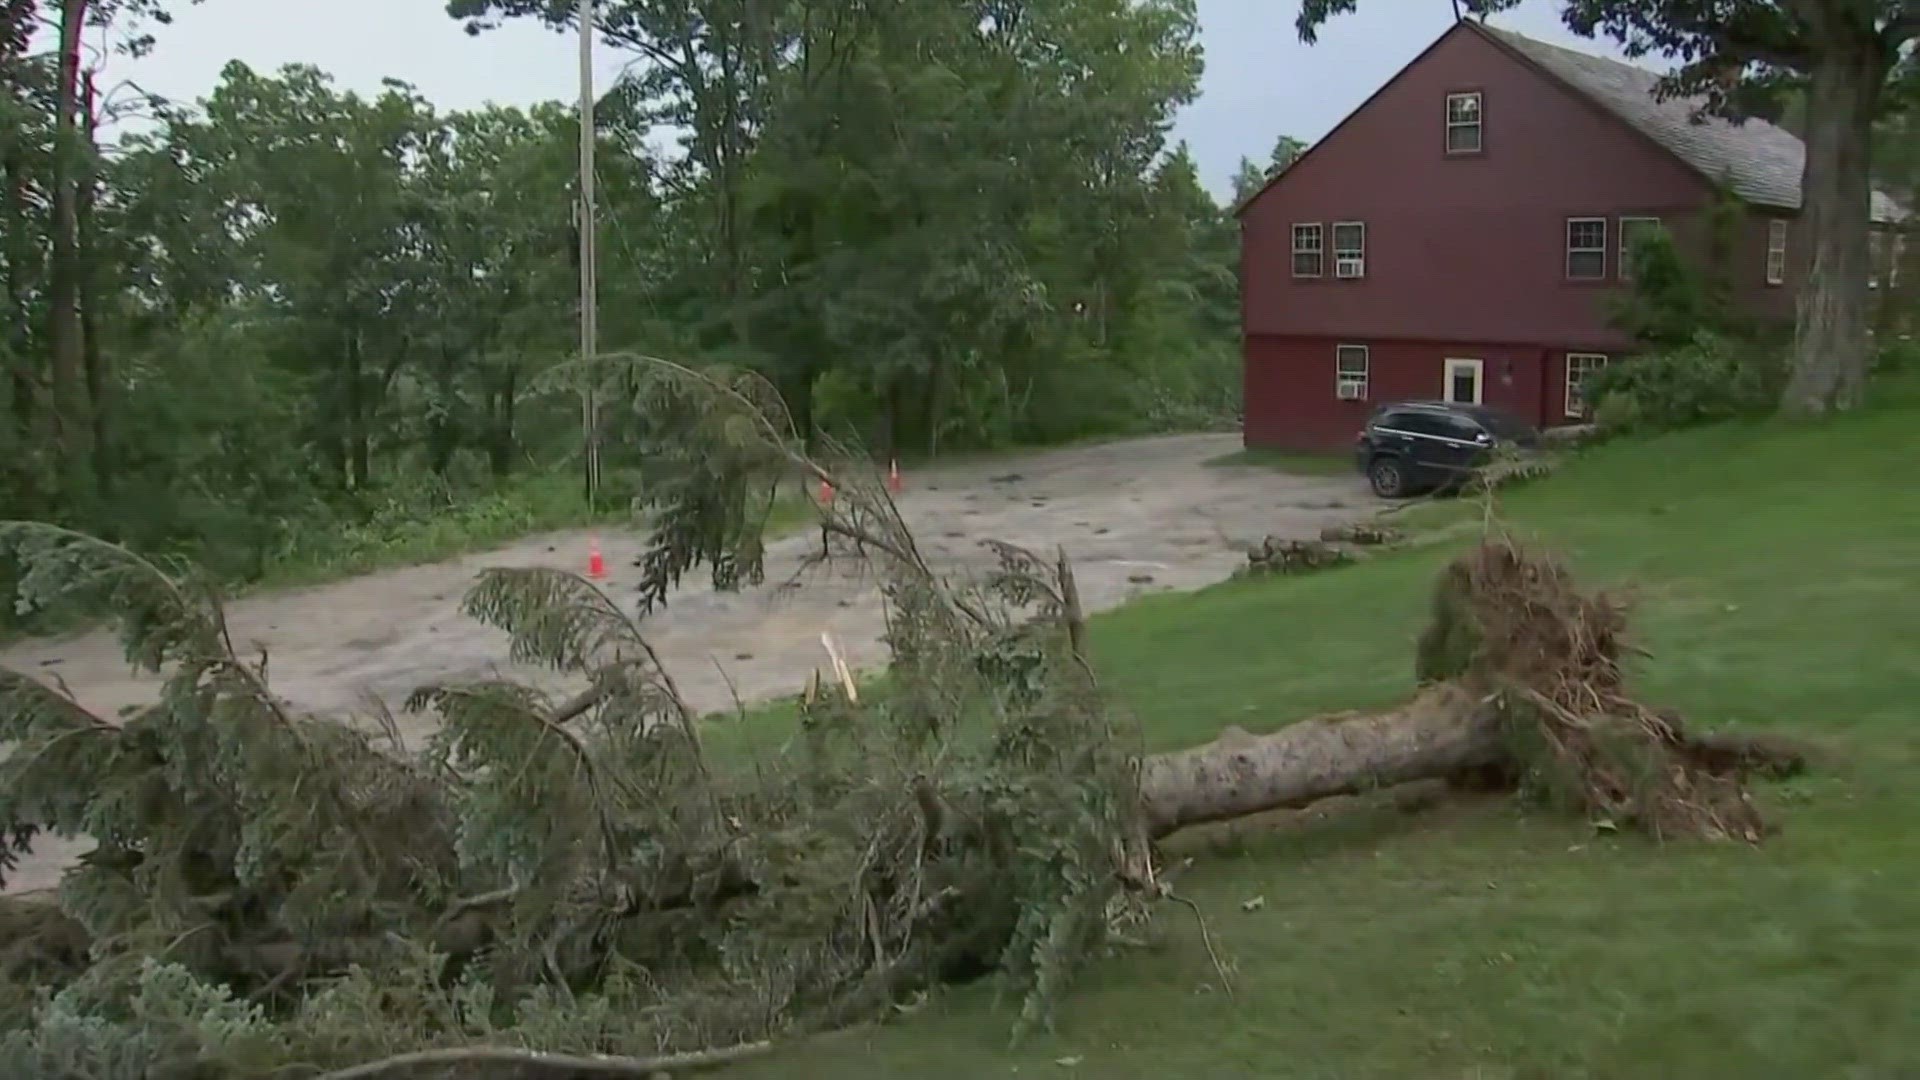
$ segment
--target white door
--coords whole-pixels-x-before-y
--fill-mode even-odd
[[[1467,358],[1448,358],[1444,362],[1443,400],[1451,403],[1479,405],[1483,403],[1484,363],[1481,359]]]

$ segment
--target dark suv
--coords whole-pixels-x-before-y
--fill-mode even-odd
[[[1402,402],[1379,406],[1372,412],[1356,443],[1356,462],[1378,496],[1392,499],[1457,485],[1475,469],[1486,463],[1498,447],[1534,450],[1540,445],[1540,432],[1515,417],[1484,406],[1437,402]]]

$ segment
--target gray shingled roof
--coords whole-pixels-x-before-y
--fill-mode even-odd
[[[1696,102],[1685,99],[1658,100],[1653,93],[1660,74],[1627,63],[1574,51],[1491,26],[1477,27],[1654,140],[1700,172],[1726,181],[1737,195],[1752,204],[1798,210],[1805,148],[1799,137],[1765,120],[1753,119],[1737,125],[1721,118],[1692,119]],[[1880,191],[1872,193],[1872,219],[1877,222],[1892,222],[1904,216],[1896,203]]]

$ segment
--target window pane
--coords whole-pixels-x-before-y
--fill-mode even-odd
[[[1568,222],[1568,248],[1587,249],[1604,249],[1606,245],[1606,223],[1604,219],[1575,219]]]
[[[1480,95],[1475,93],[1450,95],[1448,99],[1448,123],[1477,123],[1480,112]]]
[[[1601,251],[1575,251],[1569,253],[1567,272],[1569,277],[1579,279],[1596,279],[1605,277],[1605,253]]]
[[[1337,352],[1337,366],[1340,374],[1362,376],[1366,375],[1368,357],[1366,349],[1342,346]]]
[[[1293,255],[1293,271],[1296,276],[1313,277],[1322,275],[1322,256],[1317,252],[1301,252]]]
[[[1473,152],[1481,149],[1481,131],[1478,123],[1469,125],[1450,125],[1447,134],[1447,149],[1452,152]]]
[[[1333,242],[1336,253],[1359,253],[1364,247],[1364,226],[1357,224],[1335,225],[1333,231]]]

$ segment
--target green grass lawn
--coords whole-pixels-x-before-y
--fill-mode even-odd
[[[1818,776],[1761,790],[1765,807],[1784,830],[1761,848],[1595,835],[1583,823],[1495,798],[1416,815],[1369,807],[1189,846],[1200,856],[1176,885],[1202,908],[1221,950],[1236,968],[1237,995],[1221,994],[1188,912],[1169,906],[1165,946],[1097,964],[1064,1004],[1056,1035],[1008,1050],[1012,1011],[983,986],[947,992],[900,1024],[794,1048],[729,1076],[978,1078],[993,1076],[1415,1078],[1891,1077],[1920,1075],[1920,611],[1920,490],[1913,433],[1920,409],[1888,409],[1822,425],[1735,424],[1597,450],[1506,499],[1516,528],[1568,557],[1586,580],[1633,590],[1639,640],[1655,654],[1636,674],[1644,699],[1682,709],[1698,724],[1788,728],[1828,743],[1841,760]],[[1228,723],[1263,731],[1322,710],[1387,704],[1410,691],[1413,642],[1445,547],[1418,550],[1314,577],[1230,583],[1196,595],[1154,597],[1095,620],[1094,641],[1103,676],[1160,749],[1204,741]]]

